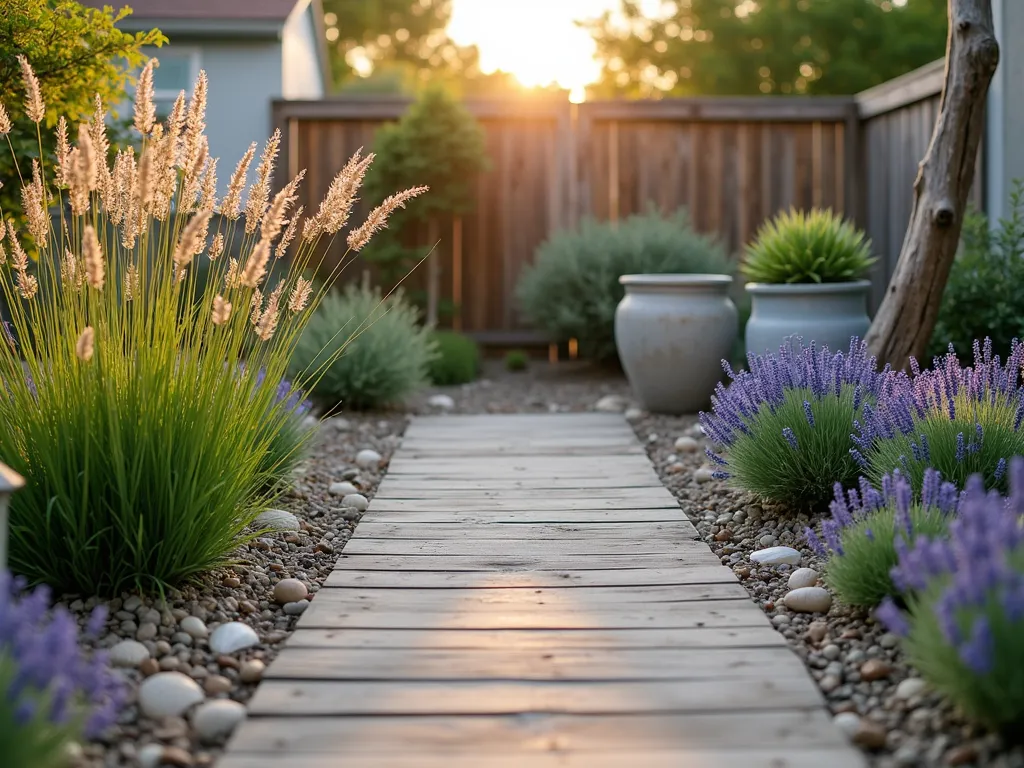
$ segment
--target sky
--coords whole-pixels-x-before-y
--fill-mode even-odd
[[[588,33],[574,25],[574,20],[597,16],[606,10],[619,8],[619,0],[514,0],[507,2],[492,0],[454,0],[452,16],[448,31],[454,41],[462,45],[476,44],[479,48],[482,68],[486,73],[499,69],[512,73],[525,86],[547,85],[554,81],[571,92],[570,97],[575,101],[582,101],[584,86],[598,78],[601,66],[594,60],[594,45]],[[660,4],[660,0],[645,0],[654,11]]]

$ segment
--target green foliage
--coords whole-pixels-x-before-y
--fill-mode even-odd
[[[645,97],[667,93],[676,95],[854,94],[941,58],[946,50],[947,0],[909,0],[905,3],[871,0],[760,0],[755,4],[724,0],[690,0],[668,4],[667,8],[652,14],[642,0],[622,0],[620,7],[586,23],[597,44],[598,57],[603,63],[601,81],[591,95]]]
[[[576,338],[581,356],[598,360],[614,360],[616,356],[614,337],[614,313],[624,294],[618,278],[626,274],[708,273],[731,274],[733,268],[721,247],[712,239],[693,230],[684,212],[666,218],[652,211],[626,218],[616,224],[584,220],[579,229],[557,232],[539,247],[533,264],[524,269],[516,289],[516,295],[528,320],[547,333],[552,341],[561,342]]]
[[[529,357],[523,350],[511,350],[505,354],[504,360],[505,368],[511,372],[521,372],[527,370],[529,363]]]
[[[808,213],[792,209],[789,213],[784,212],[762,225],[753,243],[748,246],[741,269],[742,273],[752,282],[777,284],[846,282],[860,279],[875,261],[871,254],[871,245],[862,231],[829,210],[814,209]]]
[[[847,486],[856,481],[860,468],[849,453],[856,415],[854,385],[844,385],[838,395],[833,392],[816,397],[809,389],[795,388],[786,391],[782,403],[772,408],[762,407],[748,422],[748,432],[740,433],[728,449],[729,476],[732,484],[767,500],[796,507],[812,507],[826,501],[832,496],[834,482]],[[815,425],[809,424],[805,412],[805,401],[809,403]],[[795,438],[796,450],[786,436],[789,429]]]
[[[73,130],[94,111],[94,98],[97,93],[107,107],[121,105],[129,73],[143,63],[142,46],[163,45],[167,39],[157,30],[128,34],[117,28],[117,24],[131,13],[127,7],[116,13],[108,9],[89,8],[71,0],[6,0],[0,18],[0,93],[14,124],[14,129],[9,136],[20,165],[30,172],[30,158],[38,153],[35,125],[24,115],[22,99],[14,94],[22,93],[21,73],[16,54],[25,55],[35,71],[46,108],[42,139],[46,157],[52,156],[56,142],[51,130],[61,115],[65,116]],[[0,178],[6,182],[0,192],[0,207],[8,217],[22,210],[18,185],[11,182],[18,177],[14,161],[5,146],[0,155]]]
[[[344,291],[327,295],[302,336],[293,355],[292,371],[317,378],[312,394],[328,406],[340,405],[353,410],[373,409],[396,404],[428,383],[431,363],[436,354],[430,331],[418,326],[419,314],[399,292],[383,299],[379,291],[347,286]]]
[[[996,351],[1003,355],[1008,354],[1013,338],[1024,338],[1024,311],[1021,307],[1020,297],[1024,287],[1024,181],[1017,180],[1010,197],[1010,216],[1000,221],[996,231],[990,230],[988,218],[984,214],[973,212],[966,217],[961,235],[961,248],[952,266],[929,349],[929,357],[944,355],[951,343],[960,359],[970,358],[972,344],[975,339],[990,338]]]
[[[840,532],[841,552],[833,552],[828,558],[824,574],[825,583],[844,604],[868,608],[877,605],[886,597],[898,594],[890,573],[898,561],[896,540],[912,540],[919,536],[942,536],[948,531],[950,515],[936,507],[913,503],[909,509],[911,536],[899,525],[896,504],[890,503],[861,517]]]
[[[430,381],[436,386],[453,386],[473,382],[479,374],[480,362],[480,349],[474,340],[462,334],[451,331],[434,331],[432,337],[438,354],[430,364],[429,375]]]

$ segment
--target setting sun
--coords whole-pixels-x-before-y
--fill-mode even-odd
[[[618,0],[519,0],[514,3],[496,3],[489,0],[454,0],[452,17],[448,30],[453,40],[462,45],[474,44],[479,47],[482,67],[485,72],[500,70],[512,73],[523,86],[543,86],[555,83],[570,91],[571,100],[579,102],[583,99],[585,86],[596,80],[600,72],[600,65],[594,58],[595,46],[587,31],[576,26],[573,21],[593,17],[619,6]]]

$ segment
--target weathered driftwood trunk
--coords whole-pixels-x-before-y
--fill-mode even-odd
[[[985,124],[984,115],[987,92],[999,60],[999,48],[994,33],[991,0],[949,0],[950,25],[947,46],[945,82],[934,133],[914,184],[914,205],[898,262],[866,340],[872,353],[877,355],[880,364],[890,363],[896,368],[904,368],[910,356],[922,358],[935,325],[943,293],[958,244],[966,205],[975,172],[976,159]]]

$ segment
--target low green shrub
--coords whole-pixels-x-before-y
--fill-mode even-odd
[[[884,478],[881,493],[862,478],[859,493],[852,489],[845,494],[840,483],[835,485],[830,517],[821,523],[821,537],[811,528],[806,529],[805,537],[817,554],[826,560],[824,580],[842,602],[852,606],[875,607],[886,597],[898,594],[891,577],[891,570],[898,564],[897,541],[911,543],[919,536],[937,537],[946,533],[958,499],[958,491],[951,483],[942,483],[940,474],[930,469],[926,473],[922,500],[914,503],[909,483],[898,472]]]
[[[764,223],[747,249],[741,268],[743,275],[753,282],[782,284],[847,282],[862,278],[876,260],[871,255],[871,245],[862,231],[829,210],[812,209],[809,213],[792,209]]]
[[[472,382],[478,377],[480,366],[480,352],[479,347],[474,340],[462,334],[451,331],[436,331],[431,335],[437,352],[430,364],[429,374],[430,382],[437,386],[453,386]]]
[[[407,302],[399,291],[383,298],[379,289],[368,290],[348,285],[343,291],[331,293],[325,297],[299,340],[292,358],[292,372],[314,378],[312,395],[329,407],[340,405],[352,410],[366,410],[399,404],[407,397],[428,384],[430,366],[436,354],[430,331],[420,326],[418,310]]]
[[[712,399],[712,413],[700,413],[701,423],[707,435],[724,450],[725,458],[709,451],[710,458],[724,468],[715,474],[766,500],[797,507],[812,507],[831,498],[836,481],[846,487],[857,480],[859,467],[851,454],[853,426],[864,404],[877,398],[885,376],[876,372],[874,358],[868,356],[865,344],[854,339],[847,354],[807,347],[795,339],[793,352],[784,344],[778,354],[748,355],[748,370],[736,372],[726,363],[725,368],[732,381],[728,388],[719,383]]]
[[[734,269],[720,246],[710,238],[695,232],[683,212],[668,218],[652,212],[631,216],[617,223],[602,223],[586,219],[577,230],[559,231],[539,247],[533,264],[525,269],[517,285],[516,294],[527,319],[535,326],[545,331],[553,342],[564,342],[577,338],[580,356],[597,360],[615,360],[614,313],[624,294],[618,278],[624,274],[697,273],[732,274]]]
[[[1024,289],[1024,182],[1016,181],[1010,199],[1010,215],[991,230],[987,216],[977,212],[967,215],[962,229],[960,249],[950,271],[929,349],[929,358],[943,355],[950,345],[962,360],[970,359],[974,339],[990,338],[996,351],[1001,354],[1008,354],[1013,338],[1024,338],[1024,310],[1019,299]]]
[[[1010,493],[1008,499],[986,491],[982,477],[972,476],[960,501],[956,518],[950,524],[948,537],[919,537],[912,545],[899,547],[899,563],[892,573],[895,584],[906,596],[906,611],[901,611],[894,600],[886,600],[875,613],[891,632],[902,637],[902,646],[908,660],[934,688],[944,694],[965,715],[1012,738],[1018,738],[1024,717],[1024,575],[1024,530],[1020,522],[1024,514],[1024,459],[1015,456],[1010,465]]]
[[[962,366],[953,352],[937,360],[935,368],[921,372],[913,362],[913,379],[901,378],[902,385],[894,389],[878,407],[867,406],[854,439],[856,446],[853,453],[868,478],[877,484],[884,475],[898,469],[910,482],[915,494],[920,494],[926,469],[935,468],[948,481],[962,489],[969,476],[979,472],[987,487],[1005,491],[1007,462],[1012,456],[1024,454],[1024,392],[1020,372],[1024,363],[1024,345],[1014,339],[1011,353],[1005,363],[993,354],[991,342],[987,339],[983,347],[974,342],[974,366]]]
[[[523,350],[511,350],[505,354],[504,363],[507,370],[511,372],[521,372],[527,370],[529,363],[529,357]]]

